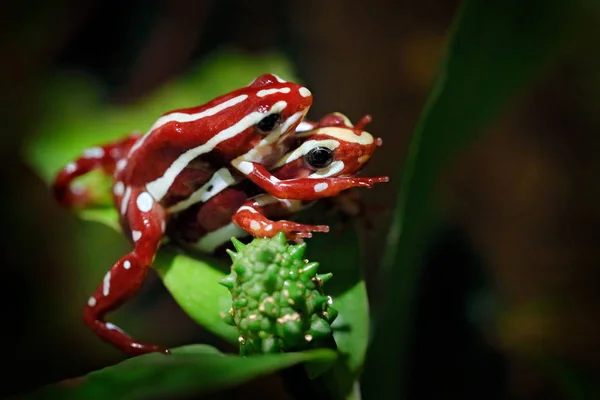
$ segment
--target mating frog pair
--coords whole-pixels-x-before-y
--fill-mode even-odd
[[[90,148],[58,173],[53,186],[54,195],[62,205],[73,208],[86,206],[90,200],[85,190],[75,190],[70,186],[73,180],[97,168],[114,177],[113,196],[123,230],[135,248],[114,264],[89,300],[84,312],[84,321],[101,338],[130,355],[170,351],[157,345],[137,342],[116,326],[104,320],[105,315],[119,306],[139,290],[157,251],[165,237],[210,253],[234,236],[250,235],[269,238],[282,230],[291,241],[311,237],[311,232],[328,232],[328,226],[303,224],[279,219],[294,214],[319,198],[337,196],[341,191],[354,187],[370,187],[377,183],[389,181],[387,177],[354,177],[382,142],[363,130],[370,117],[365,117],[355,127],[343,114],[331,113],[318,122],[302,121],[312,103],[311,91],[269,73],[259,77],[247,86],[224,95],[198,107],[175,110],[160,117],[145,135],[134,134],[114,143]]]

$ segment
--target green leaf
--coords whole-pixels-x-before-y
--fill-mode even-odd
[[[154,353],[128,359],[118,364],[91,373],[83,377],[47,386],[24,397],[29,399],[48,398],[75,399],[106,399],[110,398],[127,399],[172,398],[188,395],[197,396],[240,384],[306,361],[333,362],[336,357],[335,352],[325,349],[303,352],[248,357],[244,358],[220,353],[217,349],[204,345],[191,345],[174,349],[170,356]]]
[[[231,295],[227,289],[217,283],[225,276],[224,272],[229,264],[221,260],[208,260],[204,261],[192,258],[182,253],[178,253],[174,250],[165,248],[160,251],[154,262],[153,266],[159,273],[166,287],[180,306],[190,317],[210,331],[232,343],[237,343],[238,334],[236,329],[223,321],[221,313],[228,310],[232,305]]]
[[[120,138],[133,130],[147,130],[158,117],[169,110],[201,104],[217,96],[246,85],[258,75],[269,72],[274,73],[287,80],[296,81],[287,60],[276,54],[267,54],[257,57],[228,50],[224,50],[214,55],[182,77],[160,88],[136,104],[121,106],[107,104],[102,97],[102,87],[90,77],[62,74],[49,84],[41,109],[45,111],[41,116],[34,133],[23,149],[24,159],[47,183],[51,182],[56,173],[88,147]],[[158,270],[167,288],[182,307],[193,319],[210,331],[229,341],[237,343],[237,333],[220,319],[219,313],[231,307],[231,296],[218,282],[224,275],[225,265],[214,260],[200,260],[165,249],[160,251],[153,266]],[[78,212],[79,217],[86,220],[100,222],[120,232],[117,209],[105,199],[109,191],[108,178],[95,171],[83,178],[82,184],[93,189],[102,198],[98,205]],[[53,201],[49,191],[48,202]]]
[[[312,239],[307,240],[307,257],[320,263],[320,270],[333,273],[333,277],[324,286],[325,293],[333,297],[333,306],[339,313],[337,318],[332,325],[335,340],[339,354],[338,360],[330,373],[333,380],[325,376],[325,380],[341,398],[350,398],[355,381],[361,370],[367,349],[369,322],[369,307],[365,283],[362,276],[363,256],[357,231],[354,227],[341,226],[339,216],[326,213],[321,206],[317,206],[306,215],[300,215],[297,219],[304,223],[311,223],[328,224],[331,228],[331,232],[327,234],[315,234]]]
[[[557,0],[465,0],[453,25],[448,47],[431,94],[417,124],[406,162],[401,170],[404,174],[399,187],[395,213],[388,237],[388,244],[382,264],[378,293],[384,293],[374,308],[377,312],[374,332],[368,354],[363,382],[364,395],[368,398],[387,399],[404,398],[407,373],[407,348],[411,333],[412,308],[420,271],[420,259],[427,236],[438,213],[433,203],[435,185],[440,172],[458,151],[481,134],[486,125],[499,115],[506,104],[546,70],[564,48],[577,26],[572,23],[581,3],[577,1]]]

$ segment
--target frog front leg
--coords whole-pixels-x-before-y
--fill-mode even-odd
[[[285,215],[291,215],[306,207],[301,200],[282,200],[268,194],[264,194],[255,197],[244,203],[235,213],[232,218],[233,222],[250,234],[257,237],[272,237],[280,231],[284,232],[289,240],[299,241],[304,238],[308,238],[312,237],[312,232],[329,232],[329,227],[325,225],[308,225],[285,220],[272,221],[269,217],[273,218]]]
[[[321,198],[334,196],[344,190],[354,187],[362,187],[371,188],[374,184],[388,182],[389,177],[329,177],[321,178],[315,177],[280,180],[267,171],[265,167],[258,163],[246,161],[237,161],[233,165],[250,179],[254,183],[270,194],[280,199],[309,200],[315,200]]]
[[[133,251],[119,259],[105,276],[103,280],[89,300],[83,314],[85,322],[98,336],[131,356],[152,352],[170,353],[168,349],[152,344],[137,342],[112,323],[103,320],[107,313],[116,309],[139,290],[152,263],[163,236],[165,216],[165,212],[161,205],[155,202],[148,192],[143,190],[133,189],[130,196],[126,198],[127,204],[122,206],[121,210],[131,232],[131,238],[134,245]]]

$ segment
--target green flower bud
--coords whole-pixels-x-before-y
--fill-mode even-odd
[[[231,292],[233,308],[221,314],[226,323],[236,326],[239,332],[240,354],[271,353],[301,350],[316,347],[331,336],[331,324],[337,315],[337,311],[330,306],[332,298],[323,292],[323,283],[332,278],[332,274],[316,274],[320,264],[303,259],[307,244],[289,245],[284,234],[280,232],[272,238],[255,238],[248,246],[236,239],[231,239],[237,252],[228,251],[232,260],[231,273],[219,282]]]

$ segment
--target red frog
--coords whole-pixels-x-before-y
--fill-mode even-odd
[[[294,145],[296,129],[311,106],[312,96],[308,89],[298,84],[287,82],[272,74],[259,76],[247,86],[216,98],[206,104],[191,108],[174,110],[161,116],[144,136],[133,134],[117,142],[86,149],[80,158],[68,164],[58,173],[53,186],[54,195],[61,204],[68,207],[84,207],[90,200],[85,191],[71,187],[72,180],[98,167],[114,178],[113,197],[119,213],[121,228],[132,243],[133,250],[119,259],[106,274],[102,282],[90,298],[84,312],[84,321],[101,338],[130,355],[158,352],[169,353],[168,349],[152,344],[137,342],[116,326],[104,320],[105,314],[114,310],[138,291],[171,222],[192,206],[205,203],[226,189],[248,179],[265,192],[280,199],[311,200],[334,195],[348,188],[357,186],[370,187],[377,182],[385,182],[388,178],[322,177],[309,178],[311,187],[307,192],[307,179],[281,180],[269,172]],[[298,236],[296,232],[324,231],[321,226],[301,225],[290,231],[290,237]]]

